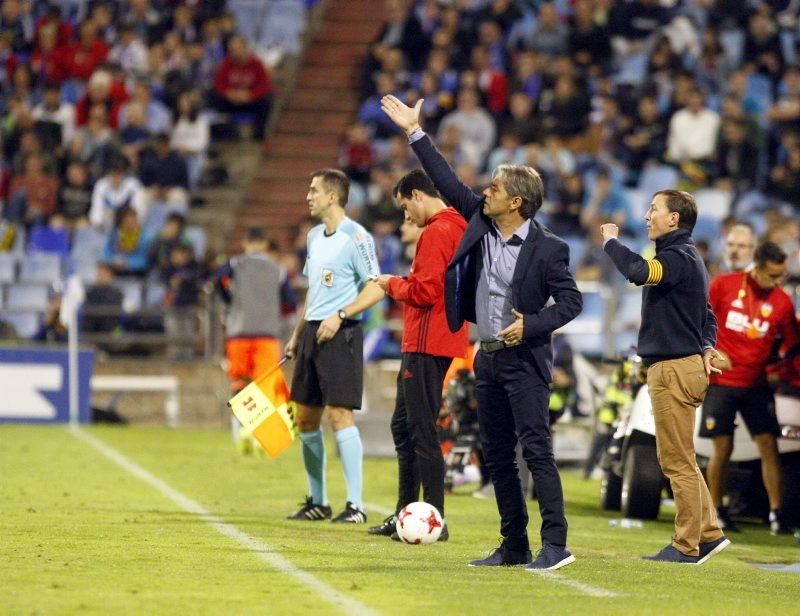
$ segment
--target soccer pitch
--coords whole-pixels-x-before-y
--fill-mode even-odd
[[[497,546],[498,518],[494,502],[474,499],[466,489],[446,499],[451,541],[430,546],[409,546],[367,535],[366,527],[285,521],[306,493],[298,445],[275,460],[239,456],[225,431],[90,427],[74,433],[67,427],[0,426],[0,610],[2,614],[514,614],[800,614],[800,575],[756,569],[754,563],[797,563],[800,550],[791,537],[771,537],[764,528],[746,525],[727,550],[701,567],[645,562],[639,556],[663,548],[671,533],[670,511],[638,530],[608,526],[613,513],[599,511],[596,481],[584,481],[572,471],[563,472],[572,550],[578,561],[564,570],[534,574],[518,568],[468,568],[465,563]],[[370,524],[378,523],[395,503],[395,460],[368,458],[365,462],[365,493]],[[338,460],[331,454],[328,469],[330,501],[335,511],[344,505],[344,485]],[[530,502],[532,542],[538,544],[538,510]]]

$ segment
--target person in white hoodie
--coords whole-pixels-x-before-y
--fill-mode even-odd
[[[183,157],[187,164],[190,190],[194,191],[197,187],[198,183],[205,161],[210,138],[209,122],[206,116],[199,112],[197,102],[197,93],[187,90],[179,95],[177,103],[178,118],[171,135],[171,147]]]
[[[122,157],[110,163],[107,173],[96,182],[92,195],[92,203],[89,215],[90,222],[94,227],[104,230],[108,230],[113,226],[115,214],[121,207],[127,205],[133,208],[141,221],[146,221],[147,205],[146,193],[142,184],[139,179],[125,173],[127,165]]]

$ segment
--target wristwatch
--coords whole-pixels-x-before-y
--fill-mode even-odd
[[[348,319],[348,316],[344,309],[340,309],[337,313],[337,314],[340,319],[340,320],[344,321]]]

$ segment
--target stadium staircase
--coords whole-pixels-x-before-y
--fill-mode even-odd
[[[320,27],[312,27],[293,87],[287,97],[264,147],[262,162],[252,181],[239,217],[234,239],[240,237],[244,228],[251,225],[261,225],[284,247],[289,245],[295,225],[307,215],[306,197],[309,173],[322,167],[336,166],[341,139],[347,125],[354,117],[358,108],[358,80],[360,67],[369,45],[379,32],[383,22],[382,11],[376,11],[375,0],[330,0],[325,3]]]

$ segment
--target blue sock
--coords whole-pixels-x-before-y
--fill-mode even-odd
[[[335,432],[340,454],[347,487],[347,500],[363,511],[362,494],[362,470],[363,450],[359,430],[355,425]]]
[[[300,438],[302,442],[302,454],[307,475],[311,499],[314,504],[327,505],[326,480],[326,463],[325,446],[322,429],[311,432],[300,433]]]

